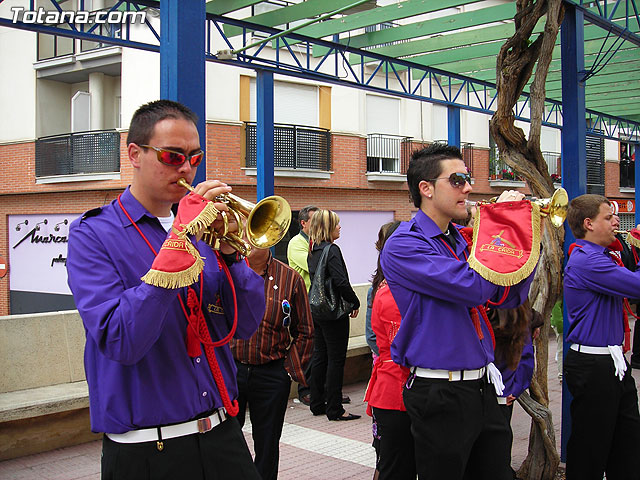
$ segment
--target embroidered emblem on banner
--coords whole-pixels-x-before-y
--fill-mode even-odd
[[[502,237],[504,230],[503,228],[498,234],[490,236],[492,237],[491,242],[480,247],[480,251],[488,250],[497,254],[507,255],[519,258],[523,257],[524,253],[523,249],[519,249],[511,242]]]

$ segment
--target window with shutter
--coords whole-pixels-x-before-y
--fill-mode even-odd
[[[605,195],[604,176],[604,140],[601,138],[587,135],[586,140],[587,183],[587,193]]]

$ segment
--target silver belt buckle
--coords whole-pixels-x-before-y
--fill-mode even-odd
[[[206,418],[199,419],[197,420],[198,430],[199,433],[205,433],[211,430],[212,429],[212,425],[210,417],[206,417]]]

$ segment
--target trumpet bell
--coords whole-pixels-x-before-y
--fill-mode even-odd
[[[540,212],[543,216],[547,216],[554,227],[559,228],[564,222],[566,218],[569,200],[568,199],[568,195],[565,189],[561,187],[555,191],[552,197],[533,201],[540,207]]]
[[[206,228],[202,239],[217,250],[222,239],[246,257],[250,252],[252,247],[265,249],[274,246],[286,235],[291,221],[291,210],[287,200],[279,196],[273,196],[267,197],[255,204],[233,194],[228,193],[218,196],[215,200],[226,204],[229,209],[229,213],[235,216],[239,229],[237,233],[227,233],[226,220],[224,232],[220,233],[214,230],[212,226]],[[195,190],[185,179],[181,178],[176,183],[190,191]],[[246,226],[242,226],[241,216],[246,220]],[[247,242],[243,237],[246,232]]]
[[[263,199],[255,205],[247,218],[247,236],[249,241],[254,247],[263,249],[272,247],[278,243],[284,236],[287,232],[291,221],[291,210],[287,200],[279,196],[270,196]]]

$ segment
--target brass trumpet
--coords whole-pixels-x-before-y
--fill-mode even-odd
[[[228,221],[226,212],[222,212],[224,226],[220,233],[210,226],[205,228],[203,240],[215,249],[219,249],[220,241],[224,241],[242,254],[246,256],[250,253],[252,247],[265,249],[273,246],[279,242],[287,232],[291,221],[291,210],[287,200],[279,196],[269,196],[254,204],[235,195],[228,193],[216,197],[215,201],[224,203],[228,206],[230,214],[234,216],[238,224],[238,233],[228,232]],[[182,177],[177,184],[193,192],[195,189]],[[240,217],[246,218],[246,225],[244,225]],[[247,240],[243,239],[245,232]]]
[[[562,187],[554,191],[552,197],[540,199],[531,199],[532,203],[537,204],[540,208],[540,213],[542,217],[548,217],[552,225],[557,228],[561,227],[567,215],[568,203],[568,195],[565,189]],[[490,203],[496,203],[498,196],[492,198],[488,201],[473,201],[467,200],[465,204],[472,206]]]

